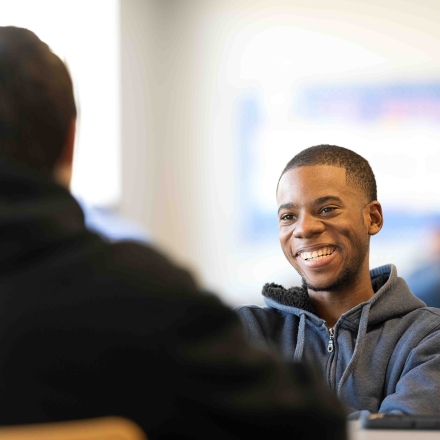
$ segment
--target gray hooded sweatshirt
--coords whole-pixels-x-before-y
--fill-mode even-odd
[[[426,307],[422,301],[412,294],[404,280],[398,276],[395,265],[387,265],[369,271],[375,293],[371,299],[358,305],[342,315],[332,329],[328,328],[325,321],[315,315],[305,286],[287,289],[275,284],[266,284],[262,290],[267,307],[241,306],[235,309],[243,323],[248,341],[257,345],[277,349],[287,360],[307,362],[320,373],[349,410],[349,419],[356,419],[368,413],[421,414],[440,414],[440,309]]]

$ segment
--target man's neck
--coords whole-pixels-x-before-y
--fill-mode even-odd
[[[309,289],[308,292],[312,303],[316,311],[317,316],[325,320],[329,327],[334,327],[340,316],[353,308],[359,304],[367,301],[375,294],[372,286],[370,277],[368,272],[368,278],[364,277],[360,277],[355,283],[329,291],[321,291],[317,292]]]
[[[70,191],[70,187],[72,176],[72,166],[66,165],[62,166],[59,166],[55,167],[53,174],[53,178],[55,182],[62,186],[69,191]]]

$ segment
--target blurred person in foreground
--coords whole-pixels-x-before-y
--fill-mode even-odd
[[[288,360],[306,362],[318,369],[329,385],[350,410],[349,419],[361,418],[371,413],[440,414],[440,310],[429,308],[411,292],[404,280],[398,276],[396,267],[391,264],[369,270],[369,255],[370,237],[378,233],[383,225],[382,207],[377,200],[376,182],[372,169],[366,160],[356,153],[345,148],[329,145],[319,145],[301,151],[287,164],[280,177],[277,190],[279,237],[284,255],[303,280],[302,286],[286,288],[276,284],[267,284],[262,288],[267,307],[241,306],[236,309],[245,326],[247,339],[254,344],[275,349]]]
[[[269,352],[252,348],[244,341],[239,318],[213,295],[201,294],[190,275],[172,264],[164,255],[145,245],[128,241],[112,243],[85,229],[83,212],[68,190],[71,175],[76,113],[71,80],[64,64],[35,34],[23,28],[1,27],[0,34],[0,319],[0,425],[9,425],[88,418],[109,415],[124,416],[138,423],[151,440],[160,438],[223,439],[251,438],[257,436],[296,439],[345,439],[345,410],[333,394],[301,364],[286,365]]]

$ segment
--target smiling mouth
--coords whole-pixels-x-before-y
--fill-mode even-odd
[[[299,252],[298,255],[301,259],[306,260],[316,260],[330,255],[336,250],[334,249],[336,248],[327,246],[317,250],[310,252]]]

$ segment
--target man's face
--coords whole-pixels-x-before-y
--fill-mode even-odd
[[[369,267],[369,237],[372,232],[369,205],[363,192],[355,187],[346,183],[346,173],[344,168],[322,165],[300,167],[288,171],[281,178],[277,192],[279,231],[280,242],[285,256],[305,281],[309,289],[317,291],[330,291],[340,287],[349,287],[361,274],[365,275]]]

